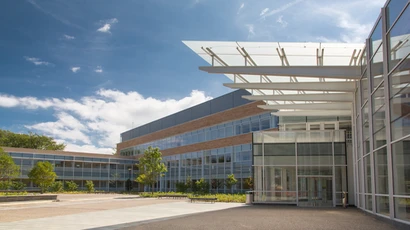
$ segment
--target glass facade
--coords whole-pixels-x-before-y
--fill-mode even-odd
[[[220,148],[187,153],[163,157],[163,160],[168,169],[164,177],[160,178],[160,183],[156,186],[156,190],[165,191],[176,191],[175,183],[179,181],[186,181],[189,177],[194,181],[204,178],[210,185],[211,192],[229,192],[224,185],[225,180],[229,174],[234,174],[238,182],[232,189],[235,192],[243,192],[250,189],[245,182],[245,179],[250,177],[252,168],[251,169],[252,161],[251,144],[241,144],[243,145],[229,146]]]
[[[219,124],[201,129],[192,131],[182,134],[169,137],[162,139],[149,142],[129,148],[121,150],[120,154],[124,156],[130,156],[142,154],[149,146],[154,146],[160,148],[161,150],[194,144],[239,135],[249,133],[255,131],[264,130],[277,127],[275,118],[270,112],[265,114],[256,115],[238,120]]]
[[[73,181],[77,183],[80,189],[85,189],[85,181],[90,180],[94,182],[94,186],[96,190],[115,191],[125,191],[125,181],[130,178],[133,179],[138,171],[136,165],[137,161],[133,160],[109,158],[100,158],[96,156],[90,157],[85,157],[65,155],[40,154],[32,153],[8,152],[15,162],[20,167],[21,171],[18,179],[26,184],[27,189],[34,189],[36,186],[29,181],[27,175],[31,168],[39,161],[47,161],[54,165],[54,168],[57,175],[57,181]]]
[[[355,119],[353,119],[355,128],[355,172],[356,176],[355,193],[356,204],[359,208],[378,215],[405,222],[410,224],[410,78],[410,67],[409,63],[410,53],[410,10],[409,1],[405,0],[395,1],[387,1],[366,43],[366,51],[369,55],[363,57],[361,68],[362,72],[361,80],[357,82],[355,97]]]
[[[347,168],[345,130],[320,130],[318,131],[258,132],[254,133],[253,144],[253,162],[255,183],[254,192],[254,202],[259,203],[291,203],[300,206],[334,206],[341,203],[342,191],[347,192]]]

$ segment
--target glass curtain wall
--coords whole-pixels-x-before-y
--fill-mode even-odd
[[[125,191],[125,181],[130,178],[132,181],[135,177],[137,170],[135,165],[138,161],[129,160],[102,158],[95,158],[71,156],[22,153],[11,152],[10,155],[16,164],[20,166],[21,170],[20,174],[18,178],[24,183],[25,183],[28,189],[32,189],[36,188],[36,185],[30,182],[27,175],[28,173],[37,162],[42,161],[47,161],[54,165],[54,170],[57,175],[56,181],[74,181],[79,187],[79,189],[85,189],[85,181],[89,180],[93,182],[96,190],[113,191]]]
[[[176,181],[184,182],[190,178],[194,182],[202,178],[210,184],[210,192],[217,193],[231,192],[226,189],[225,182],[226,179],[229,174],[233,174],[238,181],[238,183],[232,187],[232,192],[243,192],[250,189],[245,180],[251,176],[251,165],[252,161],[251,144],[243,144],[241,145],[231,146],[215,149],[211,149],[197,152],[193,152],[163,157],[163,161],[167,167],[168,172],[166,172],[164,177],[160,178],[160,183],[155,188],[156,190],[165,191],[176,191]]]
[[[355,94],[355,134],[355,173],[357,177],[356,184],[356,205],[360,208],[374,214],[405,222],[410,224],[410,78],[410,8],[408,0],[388,1],[382,11],[369,37],[366,41],[366,53],[362,58],[361,62],[362,78],[358,82]]]
[[[289,203],[296,204],[300,206],[334,206],[341,203],[342,192],[347,191],[346,166],[347,168],[346,157],[345,130],[324,130],[320,131],[316,131],[260,132],[254,133],[253,152],[254,180],[255,185],[254,192],[254,203]]]

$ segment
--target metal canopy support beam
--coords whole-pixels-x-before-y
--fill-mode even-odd
[[[277,110],[286,109],[307,110],[347,110],[351,109],[351,103],[306,103],[302,104],[291,104],[271,105],[258,105],[259,108],[267,110]]]
[[[353,92],[355,89],[355,82],[291,82],[293,83],[285,82],[281,82],[277,83],[224,83],[224,86],[235,89],[248,89],[271,90],[294,90],[315,91],[324,91],[347,92]]]
[[[352,93],[322,93],[318,94],[297,94],[275,95],[245,95],[241,97],[248,100],[253,100],[257,101],[262,100],[291,101],[311,101],[332,102],[351,102],[355,99],[354,98]]]
[[[296,111],[284,111],[272,112],[272,115],[279,116],[351,116],[351,110],[298,110]]]
[[[209,73],[224,74],[236,74],[257,75],[280,76],[286,76],[309,77],[327,78],[346,79],[360,79],[360,67],[356,66],[202,66],[198,69]]]

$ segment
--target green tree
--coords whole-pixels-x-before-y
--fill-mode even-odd
[[[68,191],[76,191],[78,190],[78,186],[75,182],[71,181],[65,181],[65,190]]]
[[[162,161],[162,154],[159,150],[159,148],[153,148],[150,146],[144,151],[144,155],[139,159],[138,169],[139,167],[140,173],[136,179],[137,182],[146,185],[151,185],[152,190],[152,194],[154,192],[154,188],[155,184],[158,180],[158,178],[164,176],[164,173],[168,171],[164,163],[160,162]]]
[[[95,191],[94,186],[94,185],[93,181],[87,180],[85,185],[88,192],[91,193]]]
[[[56,173],[54,172],[54,168],[52,164],[50,162],[46,161],[44,162],[37,162],[37,164],[32,168],[28,174],[29,179],[34,183],[40,187],[42,193],[43,193],[50,187],[57,177]]]
[[[234,174],[230,174],[227,177],[226,181],[225,179],[225,184],[227,188],[227,189],[231,190],[231,194],[232,193],[232,189],[233,185],[237,184],[238,180],[235,178]]]
[[[8,147],[23,148],[28,148],[46,150],[63,150],[67,146],[64,144],[57,144],[53,138],[42,135],[35,134],[30,132],[29,134],[19,134],[6,130],[0,130],[0,146]]]
[[[22,182],[18,181],[13,181],[11,185],[11,189],[16,190],[22,190],[24,189],[26,185]]]
[[[0,180],[5,180],[9,182],[20,174],[20,167],[15,164],[12,158],[8,153],[4,152],[2,148],[0,148]]]
[[[53,192],[62,192],[64,190],[64,186],[62,181],[56,181],[52,183],[50,187],[50,191]]]
[[[196,189],[195,190],[199,193],[200,193],[204,194],[209,193],[210,185],[204,178],[200,178],[202,179],[196,181],[195,184]]]
[[[244,181],[245,189],[249,189],[252,190],[253,188],[253,179],[250,175],[250,177],[245,179]]]

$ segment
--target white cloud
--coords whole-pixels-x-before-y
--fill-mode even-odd
[[[84,97],[78,100],[67,98],[53,98],[41,99],[33,97],[17,97],[10,95],[0,95],[0,107],[10,108],[14,107],[24,109],[48,109],[54,111],[55,119],[49,121],[32,124],[25,126],[32,131],[51,136],[56,139],[67,144],[66,151],[79,151],[103,153],[112,153],[112,150],[120,140],[120,133],[132,128],[174,113],[211,99],[210,97],[205,96],[204,92],[193,90],[190,95],[180,99],[171,99],[161,100],[150,97],[146,98],[137,92],[122,92],[117,90],[101,89],[93,95]]]
[[[99,22],[103,24],[103,26],[96,30],[99,32],[107,33],[111,33],[110,30],[112,25],[118,23],[118,20],[115,18],[111,18],[113,19],[103,20]]]
[[[245,5],[245,3],[242,3],[239,8],[237,12],[237,14],[241,14],[240,13],[244,7]]]
[[[384,0],[351,0],[347,1],[343,0],[322,1],[300,0],[283,0],[271,1],[264,0],[260,1],[252,1],[252,4],[248,4],[246,12],[242,11],[240,15],[235,15],[235,23],[243,33],[244,39],[260,41],[327,41],[354,42],[364,42],[376,20],[381,8],[385,2]],[[269,20],[264,20],[270,18]]]
[[[252,24],[246,24],[245,27],[247,27],[248,31],[248,38],[249,38],[255,35],[254,29],[254,25]]]
[[[76,38],[73,36],[69,36],[71,35],[64,34],[63,37],[68,40],[72,40]]]
[[[73,67],[72,66],[71,71],[75,73],[79,71],[81,68],[79,67]]]
[[[47,66],[51,64],[51,63],[45,61],[41,61],[39,58],[24,56],[25,59],[30,62],[36,65],[45,65]]]
[[[285,27],[289,24],[284,20],[283,19],[283,15],[281,15],[277,18],[276,22],[280,24],[282,27]]]
[[[262,12],[260,16],[263,16],[263,18],[279,13],[286,10],[296,4],[302,1],[305,1],[303,0],[296,0],[285,4],[278,8],[274,9],[269,12],[265,12],[263,15]],[[267,9],[269,10],[267,7],[265,10]]]
[[[103,70],[101,66],[97,66],[95,70],[93,70],[97,73],[102,73],[103,71]]]
[[[373,25],[372,23],[362,24],[356,21],[354,16],[342,10],[333,8],[324,7],[319,9],[319,12],[332,18],[336,25],[343,30],[340,34],[342,41],[350,43],[363,42],[369,33]]]
[[[266,8],[262,10],[260,14],[260,16],[262,16],[266,14],[269,10],[269,8]]]

